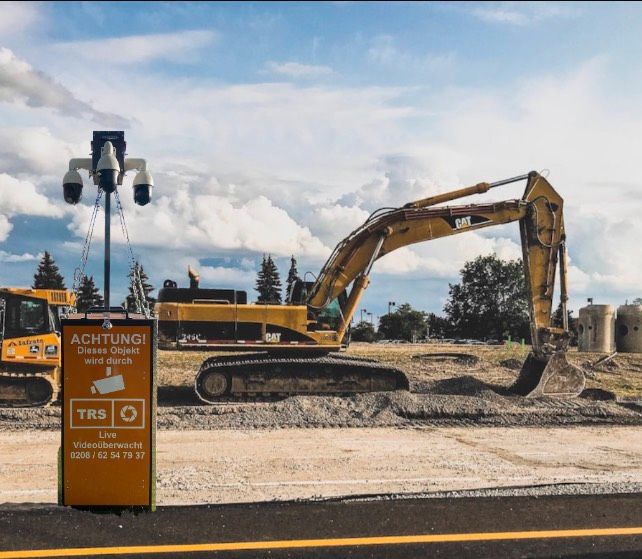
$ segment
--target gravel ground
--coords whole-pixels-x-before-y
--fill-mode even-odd
[[[347,501],[396,499],[431,498],[474,498],[497,497],[513,497],[530,496],[534,497],[556,495],[601,495],[635,493],[642,493],[642,481],[638,482],[588,483],[568,483],[528,486],[529,487],[502,487],[457,491],[438,491],[426,493],[404,494],[392,494],[377,496],[358,496],[341,499]]]
[[[179,431],[161,431],[158,435],[157,457],[158,471],[157,493],[159,504],[233,503],[278,500],[339,498],[345,496],[360,498],[384,495],[443,495],[448,496],[485,495],[556,494],[634,492],[642,490],[642,427],[607,426],[521,427],[449,427],[329,429],[307,429]],[[23,431],[0,432],[0,502],[56,502],[56,458],[61,436],[53,431]]]
[[[160,352],[158,365],[159,391],[158,426],[164,430],[189,430],[322,427],[400,427],[464,425],[471,426],[638,425],[642,425],[642,354],[620,355],[600,368],[591,366],[601,355],[571,352],[568,359],[588,372],[587,389],[581,397],[571,400],[551,399],[532,400],[513,395],[507,389],[514,381],[528,349],[480,346],[430,345],[398,345],[354,344],[348,352],[353,355],[374,358],[401,368],[410,380],[410,391],[361,394],[348,397],[298,396],[276,401],[229,403],[211,406],[201,405],[193,393],[194,370],[210,354],[202,352]],[[0,408],[0,431],[23,429],[56,430],[60,428],[60,406],[25,409]]]

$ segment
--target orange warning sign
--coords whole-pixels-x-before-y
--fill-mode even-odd
[[[112,320],[112,328],[108,330],[102,327],[102,319],[62,320],[63,414],[62,454],[62,504],[82,506],[153,506],[154,481],[153,462],[154,428],[153,405],[154,374],[153,367],[153,322],[149,320]]]

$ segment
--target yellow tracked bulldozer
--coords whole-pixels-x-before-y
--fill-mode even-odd
[[[348,345],[350,322],[369,281],[370,270],[377,259],[401,247],[511,222],[519,222],[525,275],[528,290],[533,349],[512,389],[525,396],[577,396],[583,389],[585,380],[582,370],[567,363],[565,355],[569,340],[566,308],[567,296],[567,257],[562,198],[544,177],[535,171],[524,175],[492,183],[483,183],[409,203],[402,207],[380,209],[337,245],[315,281],[296,283],[287,305],[247,304],[247,294],[242,291],[198,288],[198,274],[190,270],[191,288],[179,288],[169,279],[161,289],[155,309],[159,322],[159,348],[171,349],[234,350],[253,354],[209,358],[204,361],[196,375],[195,390],[200,399],[211,404],[226,398],[280,394],[336,394],[408,388],[408,381],[401,371],[376,362],[351,358],[338,352]],[[522,198],[492,203],[446,206],[442,204],[518,181],[527,181]],[[556,272],[559,266],[560,276],[563,328],[552,327],[553,294]]]
[[[75,297],[71,292],[63,290],[13,288],[0,288],[0,405],[22,407],[43,406],[55,401],[60,389],[60,315],[75,306]]]

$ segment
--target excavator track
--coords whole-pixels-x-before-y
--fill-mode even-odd
[[[57,400],[59,393],[59,388],[50,374],[45,372],[12,372],[0,371],[0,407],[41,407],[49,405]]]
[[[298,395],[347,395],[366,392],[409,390],[409,381],[400,370],[372,360],[331,354],[320,356],[301,356],[294,358],[271,356],[263,353],[230,357],[213,357],[203,362],[195,380],[195,391],[200,400],[208,404],[213,404],[235,400]]]

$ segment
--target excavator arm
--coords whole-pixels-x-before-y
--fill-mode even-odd
[[[343,337],[368,283],[370,270],[377,259],[395,250],[412,244],[511,222],[519,221],[525,276],[528,293],[533,348],[514,387],[516,391],[525,395],[577,395],[584,387],[584,374],[565,360],[569,337],[566,319],[563,328],[552,327],[553,294],[557,267],[559,262],[562,308],[565,319],[567,297],[566,274],[566,248],[563,215],[563,199],[543,176],[535,172],[492,183],[483,183],[409,203],[402,207],[377,211],[360,227],[339,243],[326,263],[309,293],[307,303],[311,313],[319,312],[353,284],[343,309],[343,319],[337,333],[339,338]],[[494,203],[447,206],[436,205],[526,179],[526,188],[522,198]]]

